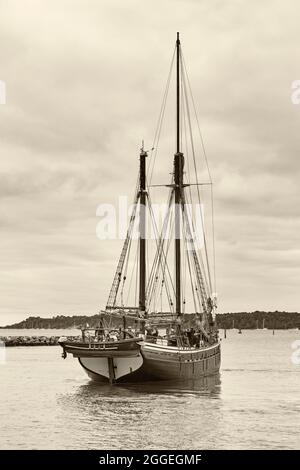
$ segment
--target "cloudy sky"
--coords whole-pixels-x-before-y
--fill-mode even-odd
[[[96,313],[105,303],[122,241],[100,241],[96,236],[96,209],[99,203],[116,201],[118,195],[131,195],[136,178],[136,167],[141,138],[151,147],[177,29],[181,32],[184,53],[197,106],[215,187],[217,267],[217,285],[220,312],[262,309],[299,310],[300,258],[299,244],[300,222],[300,131],[300,107],[291,103],[291,83],[300,78],[300,6],[298,1],[176,0],[147,2],[139,0],[0,0],[0,80],[5,81],[7,90],[6,105],[0,105],[0,216],[1,232],[0,297],[0,324],[7,324],[30,315]],[[165,169],[172,165],[172,154],[163,156]]]

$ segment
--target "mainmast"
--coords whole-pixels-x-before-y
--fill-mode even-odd
[[[180,147],[180,44],[179,33],[177,33],[176,50],[176,143],[177,141],[176,152],[174,156],[174,175],[175,197],[175,280],[176,302],[176,312],[177,316],[181,316],[181,240],[180,219],[181,211],[181,207],[183,184],[183,175],[184,157]]]
[[[139,248],[139,307],[140,311],[145,313],[146,307],[146,301],[145,297],[146,287],[146,193],[146,162],[147,152],[145,152],[143,146],[140,153],[140,186],[139,190],[140,208],[140,214],[139,229],[140,233]]]

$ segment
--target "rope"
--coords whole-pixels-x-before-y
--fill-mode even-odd
[[[183,124],[185,137],[186,155],[188,174],[188,181],[192,180],[191,179],[190,176],[189,155],[189,151],[187,137],[186,118],[185,114],[186,110],[183,106],[184,116]],[[202,259],[201,252],[199,252],[198,260],[199,260],[203,274],[204,282],[205,282],[206,290],[209,291],[208,284],[204,267],[204,264]],[[193,203],[193,198],[192,194],[191,185],[190,184],[188,188],[189,188],[188,192],[184,191],[184,196],[193,209],[194,206]],[[194,235],[196,232],[193,219],[191,216],[191,222]],[[182,102],[185,103],[184,99]],[[201,308],[201,304],[200,302],[200,306]],[[190,202],[189,200],[190,197]]]
[[[149,184],[150,185],[152,180],[153,172],[157,155],[159,139],[161,134],[162,124],[163,123],[166,106],[167,99],[169,91],[170,84],[175,56],[176,48],[175,46],[172,58],[168,76],[163,98],[162,104],[160,110],[158,121],[154,138],[150,156],[148,166],[147,173],[149,173],[150,167],[152,160],[153,160],[152,168],[150,173]],[[153,150],[154,152],[154,158],[153,155]]]
[[[138,249],[139,248],[137,248],[135,256],[133,268],[131,274],[128,290],[127,294],[126,303],[128,306],[129,297],[131,289],[132,284],[133,276],[135,269],[136,264],[137,266]],[[136,296],[137,290],[136,288],[135,297],[135,301],[134,305],[136,305]],[[136,272],[138,271],[137,269]]]
[[[214,214],[213,191],[213,183],[209,166],[208,159],[204,142],[203,136],[201,130],[194,98],[185,62],[183,54],[182,55],[182,61],[189,89],[193,107],[200,139],[203,153],[209,178],[211,185],[211,195],[212,217],[212,233],[213,255],[214,287],[214,291],[217,292],[216,277],[216,266],[215,243],[215,235]]]
[[[149,278],[149,284],[147,287],[147,296],[150,301],[153,296],[153,279],[155,279],[160,266],[162,269],[162,277],[164,280],[171,310],[172,308],[171,298],[169,290],[168,281],[165,277],[165,272],[166,268],[169,275],[171,283],[174,293],[175,291],[171,276],[167,262],[167,253],[164,252],[165,236],[166,232],[170,215],[170,208],[172,200],[173,195],[173,191],[170,191],[168,209],[164,220],[161,234],[159,235],[154,215],[153,213],[150,195],[148,194],[150,214],[154,229],[156,232],[155,237],[157,248],[157,250]],[[164,263],[163,268],[161,261],[162,257]]]
[[[195,176],[197,187],[198,202],[201,208],[201,201],[199,185],[196,160],[195,153],[193,138],[193,134],[192,130],[190,113],[188,100],[186,84],[185,77],[184,73],[182,74],[183,78],[184,90],[185,94],[186,106],[187,114],[189,129],[191,140],[191,146],[193,158],[194,167],[195,171]],[[208,258],[207,245],[203,217],[202,211],[200,211],[201,216],[201,220],[203,235],[203,239],[204,243],[206,260],[207,270],[209,281],[210,292],[212,291],[211,278],[210,274],[210,270]],[[182,60],[181,62],[181,67],[182,65]]]

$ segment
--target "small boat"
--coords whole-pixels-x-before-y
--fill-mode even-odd
[[[212,194],[212,182],[203,183],[198,180],[192,130],[188,129],[193,160],[186,147],[187,158],[183,153],[183,123],[186,118],[190,125],[190,115],[188,95],[188,81],[182,55],[180,39],[178,32],[169,77],[176,59],[176,142],[171,181],[163,185],[155,185],[169,188],[169,194],[166,213],[161,227],[158,231],[153,215],[153,206],[150,194],[153,187],[146,163],[148,153],[142,145],[139,157],[139,171],[133,207],[127,232],[105,309],[99,314],[99,326],[92,331],[84,328],[82,341],[70,342],[60,339],[64,358],[69,353],[73,355],[92,379],[113,384],[120,382],[142,382],[152,380],[194,380],[218,373],[220,366],[221,354],[215,317],[216,311],[216,297],[211,275],[201,208],[200,215],[203,244],[197,245],[197,237],[189,207],[192,203],[192,187],[196,187],[197,207],[201,207],[200,186],[207,184]],[[132,279],[136,279],[132,306],[124,305],[124,290],[128,277],[127,273],[133,238],[133,230],[137,216],[137,207],[139,232],[136,254],[137,263],[133,265]],[[152,259],[152,263],[148,263],[148,241],[146,231],[147,223],[146,212],[147,208],[156,234]],[[196,175],[192,179],[189,172],[189,159]],[[174,247],[173,256],[169,248],[172,243]],[[151,174],[155,161],[155,157],[151,154],[153,164]],[[170,264],[175,267],[172,275]],[[185,158],[188,162],[185,171]],[[167,233],[174,234],[168,238]]]
[[[74,358],[77,358],[80,364],[91,378],[95,380],[107,381],[112,384],[116,382],[122,377],[130,374],[141,366],[143,362],[141,354],[141,343],[144,338],[134,336],[131,329],[127,330],[121,328],[115,329],[103,329],[103,320],[100,320],[100,324],[99,328],[82,328],[82,341],[75,340],[71,341],[61,336],[58,342],[63,350],[62,356],[65,360],[68,354],[72,354]]]

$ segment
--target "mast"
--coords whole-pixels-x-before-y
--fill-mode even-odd
[[[182,193],[184,157],[180,150],[180,43],[179,34],[177,31],[176,52],[176,144],[176,152],[174,156],[174,175],[175,197],[175,281],[176,303],[176,312],[177,316],[181,316],[181,239],[180,221]]]
[[[147,152],[145,152],[143,146],[140,153],[140,191],[139,195],[140,201],[140,216],[139,227],[140,235],[139,246],[139,265],[139,307],[140,311],[145,312],[146,306],[145,291],[146,293],[146,162]]]
[[[176,137],[177,147],[176,152],[179,153],[180,151],[180,45],[179,32],[177,32],[176,51]]]

